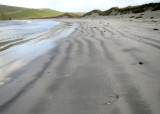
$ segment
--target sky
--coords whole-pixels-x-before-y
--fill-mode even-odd
[[[122,7],[130,6],[139,5],[152,2],[160,2],[160,0],[0,0],[0,4],[15,6],[31,8],[48,8],[59,11],[68,12],[86,12],[90,11],[94,9],[106,10],[110,8],[115,6]]]

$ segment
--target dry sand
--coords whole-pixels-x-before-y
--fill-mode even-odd
[[[67,19],[60,20],[60,21],[74,23],[78,23],[79,25],[75,32],[65,39],[59,41],[57,46],[54,50],[50,52],[51,57],[39,73],[35,77],[32,81],[27,84],[13,95],[8,96],[15,90],[6,87],[3,96],[0,96],[0,113],[3,114],[159,114],[160,112],[160,38],[160,30],[154,31],[153,29],[157,28],[160,29],[160,25],[159,22],[130,21],[130,19],[109,19],[105,18],[103,19],[81,19],[77,20],[75,19],[71,20]],[[142,65],[138,63],[142,61]],[[20,85],[21,82],[16,82]]]

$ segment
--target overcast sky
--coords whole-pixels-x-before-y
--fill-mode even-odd
[[[106,10],[110,8],[115,6],[122,7],[128,6],[131,5],[138,5],[146,3],[155,2],[160,2],[160,0],[0,0],[0,4],[15,6],[25,7],[32,8],[48,8],[59,11],[70,12],[85,12],[90,11],[94,9]]]

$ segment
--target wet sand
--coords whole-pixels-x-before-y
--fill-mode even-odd
[[[18,75],[24,75],[17,79],[13,82],[0,89],[0,113],[3,114],[159,114],[160,110],[160,83],[160,34],[159,30],[155,31],[152,29],[159,28],[160,30],[160,24],[158,23],[150,22],[130,21],[126,19],[87,19],[71,20],[63,19],[62,22],[78,23],[79,25],[74,33],[67,37],[57,42],[57,47],[33,62],[29,64],[29,71],[26,73],[24,72]],[[25,76],[29,76],[32,71],[32,72],[37,71],[32,78],[31,75],[28,80]],[[43,67],[39,67],[43,60]],[[28,81],[24,86],[24,83],[27,79]]]

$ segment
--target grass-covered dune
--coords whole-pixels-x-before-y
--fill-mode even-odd
[[[49,9],[33,9],[27,8],[17,7],[2,5],[0,5],[0,18],[1,20],[12,19],[27,19],[34,18],[49,17],[58,16],[64,14],[63,12],[56,11]]]
[[[135,6],[130,6],[123,8],[113,7],[108,10],[104,11],[98,10],[94,10],[83,15],[84,16],[88,16],[93,14],[94,13],[98,13],[99,15],[106,16],[114,14],[115,15],[120,14],[120,15],[124,14],[133,13],[140,13],[144,12],[148,10],[153,11],[160,10],[160,3],[148,3],[150,4],[146,4]]]
[[[102,15],[104,13],[100,10],[96,9],[97,10],[93,10],[89,12],[84,14],[83,17],[86,16],[88,16],[94,13],[96,13],[100,15]]]

